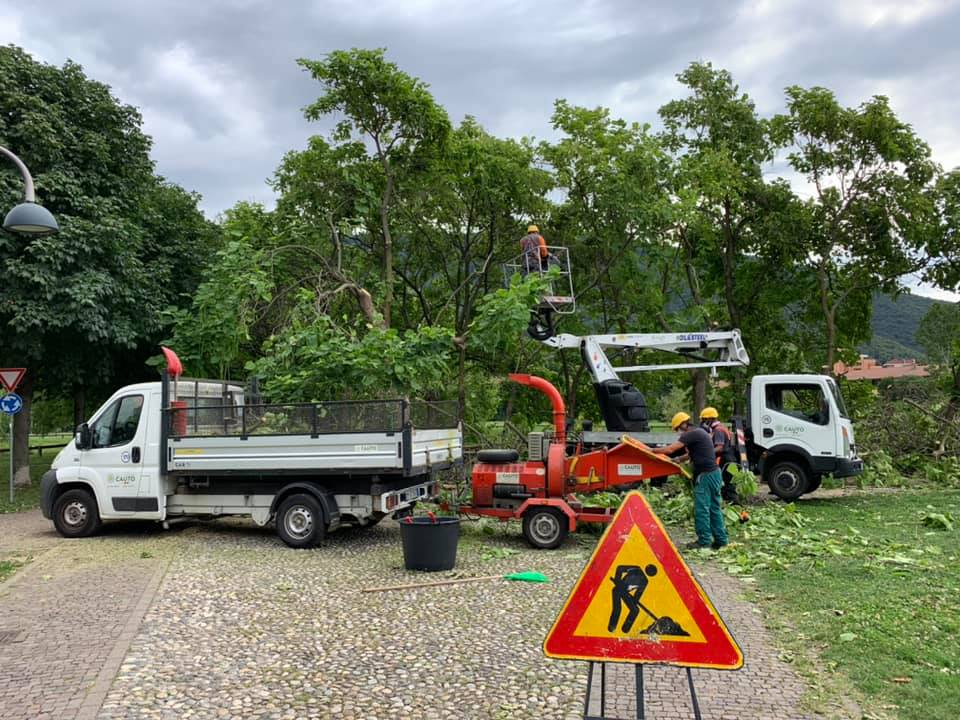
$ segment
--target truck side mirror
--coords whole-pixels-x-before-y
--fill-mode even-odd
[[[75,439],[75,445],[77,449],[82,450],[90,449],[92,446],[92,434],[89,428],[88,423],[84,422],[77,427]]]

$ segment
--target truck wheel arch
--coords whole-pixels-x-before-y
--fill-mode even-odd
[[[760,474],[764,482],[770,485],[770,472],[782,463],[790,463],[794,465],[805,474],[806,486],[803,491],[795,495],[794,499],[810,491],[810,484],[815,476],[812,460],[808,452],[802,448],[790,445],[780,445],[768,450],[760,462]],[[782,497],[781,493],[773,492],[778,495]]]
[[[812,459],[808,451],[798,446],[792,445],[778,445],[771,448],[765,449],[759,463],[759,475],[765,478],[767,470],[779,462],[788,461],[796,463],[805,469],[809,476],[812,477],[814,473]]]
[[[289,495],[300,493],[306,493],[315,497],[320,504],[324,514],[324,521],[329,525],[335,518],[339,518],[339,510],[335,499],[331,494],[314,484],[307,482],[295,482],[285,486],[274,496],[270,508],[271,516],[275,515],[278,507]]]
[[[49,493],[49,498],[43,497],[43,489],[41,486],[41,503],[42,509],[47,509],[45,501],[49,500],[49,509],[50,515],[49,520],[52,515],[53,508],[58,498],[65,493],[71,490],[82,490],[88,492],[93,498],[99,509],[100,502],[93,484],[82,480],[70,480],[62,483],[56,482],[56,471],[48,471],[48,473],[53,473],[54,482],[50,484],[53,486]]]

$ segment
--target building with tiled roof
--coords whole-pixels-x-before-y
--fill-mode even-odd
[[[905,377],[929,377],[927,366],[919,364],[915,359],[892,359],[882,365],[875,359],[862,354],[857,364],[847,365],[841,361],[834,364],[834,376],[843,377],[849,380],[881,380]]]

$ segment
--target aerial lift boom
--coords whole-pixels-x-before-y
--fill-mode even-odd
[[[566,435],[566,416],[562,396],[550,382],[536,376],[513,374],[510,380],[539,390],[549,397],[553,409],[554,431],[549,435],[531,433],[527,461],[521,461],[516,451],[481,451],[472,474],[472,503],[460,509],[465,513],[522,519],[525,537],[536,547],[557,547],[569,531],[575,530],[578,521],[608,522],[611,516],[605,509],[584,507],[572,493],[587,493],[636,484],[654,478],[676,474],[682,470],[668,459],[654,454],[648,446],[625,433],[649,429],[642,393],[620,379],[616,372],[741,366],[750,362],[737,330],[711,333],[598,335],[588,336],[559,335],[543,341],[557,348],[579,348],[592,375],[607,426],[610,443],[591,443],[594,449],[585,449],[587,432],[583,434],[584,445],[571,446]],[[681,362],[614,368],[604,350],[609,347],[662,351],[682,356]]]

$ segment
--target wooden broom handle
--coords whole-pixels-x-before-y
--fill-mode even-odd
[[[418,588],[450,585],[455,584],[497,579],[501,579],[504,575],[493,575],[489,576],[484,576],[465,578],[460,578],[437,581],[422,583],[415,583],[398,585],[367,588],[362,589],[361,592],[366,593]]]

